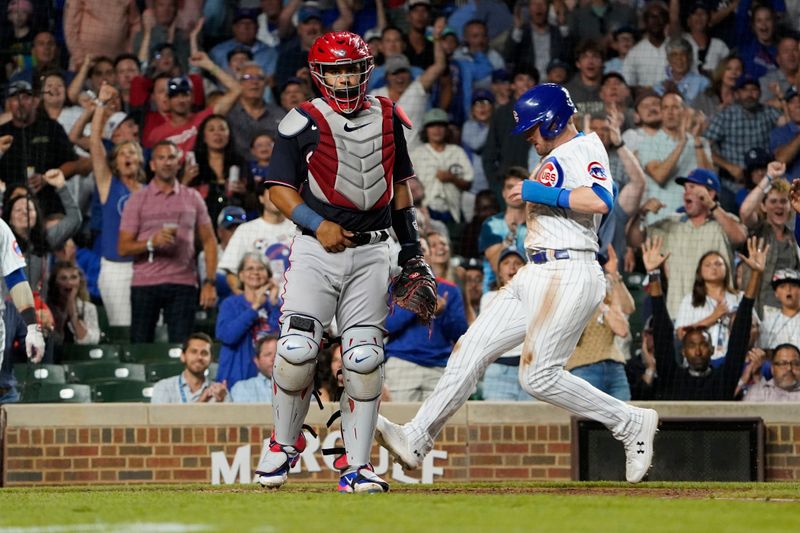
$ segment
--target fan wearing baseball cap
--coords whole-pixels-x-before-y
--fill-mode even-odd
[[[778,306],[763,306],[763,320],[760,329],[758,344],[762,349],[772,349],[779,345],[787,343],[800,347],[800,270],[794,269],[781,269],[774,272],[770,284],[779,303]]]
[[[258,64],[267,75],[273,75],[278,61],[278,47],[268,45],[257,38],[259,30],[258,16],[260,11],[256,9],[239,9],[234,15],[232,27],[232,38],[217,45],[211,49],[210,56],[217,65],[228,65],[228,54],[237,49],[248,50],[252,55],[252,61]]]
[[[717,174],[710,170],[698,168],[675,180],[684,189],[682,214],[676,214],[658,221],[646,227],[640,224],[641,218],[646,213],[660,209],[660,202],[646,201],[642,209],[631,217],[627,230],[628,244],[633,247],[640,247],[648,237],[663,237],[663,254],[670,254],[666,261],[669,278],[669,290],[667,296],[667,306],[671,316],[677,316],[682,297],[691,292],[695,279],[695,272],[702,256],[709,250],[717,250],[728,264],[732,264],[732,248],[744,243],[747,237],[746,229],[736,216],[725,211],[717,200],[720,190],[720,183]]]
[[[740,181],[743,176],[745,161],[745,154],[753,147],[767,148],[770,143],[770,133],[776,125],[782,113],[777,108],[762,105],[759,101],[761,94],[758,80],[746,74],[739,78],[734,89],[735,102],[729,105],[713,116],[704,135],[712,144],[712,152],[715,164],[719,166],[724,177]]]
[[[242,91],[241,84],[213,62],[205,52],[198,52],[190,58],[191,65],[209,72],[224,86],[226,92],[211,105],[202,111],[196,113],[192,111],[192,96],[193,88],[192,81],[186,76],[178,76],[170,78],[167,83],[167,94],[169,105],[169,110],[164,123],[153,129],[145,140],[145,146],[149,148],[161,141],[167,140],[173,142],[184,153],[193,150],[199,126],[208,116],[215,114],[226,115],[236,102]]]
[[[797,242],[790,226],[790,220],[794,216],[791,204],[791,186],[785,178],[785,165],[779,161],[770,161],[759,184],[753,188],[743,202],[740,211],[740,217],[750,230],[750,234],[763,238],[771,245],[773,250],[768,257],[764,278],[756,302],[756,310],[761,314],[762,306],[780,306],[779,300],[770,287],[770,280],[774,272],[783,269],[800,269],[800,259],[797,253]],[[800,207],[800,198],[798,198],[796,207]]]

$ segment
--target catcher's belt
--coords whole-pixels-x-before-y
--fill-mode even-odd
[[[377,230],[379,231],[363,232],[355,232],[353,236],[348,239],[353,243],[355,247],[383,242],[389,239],[389,234],[388,230]],[[314,232],[305,228],[302,229],[302,234],[316,238],[316,236]]]

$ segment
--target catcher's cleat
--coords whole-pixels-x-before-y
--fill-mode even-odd
[[[415,469],[419,467],[424,456],[413,451],[410,446],[408,437],[405,432],[403,426],[393,423],[381,415],[378,415],[375,436],[378,443],[389,451],[395,461],[399,463],[405,468],[411,470]]]
[[[628,482],[635,483],[639,482],[644,478],[651,466],[653,454],[653,442],[657,430],[659,418],[657,412],[651,409],[640,409],[642,413],[642,423],[639,429],[632,439],[625,444],[626,462],[626,478]]]
[[[278,488],[286,482],[289,471],[297,462],[306,445],[305,435],[301,432],[294,445],[282,445],[274,440],[274,432],[269,440],[264,441],[261,458],[258,465],[256,472],[259,484],[263,487],[270,488]]]
[[[344,493],[381,493],[389,491],[389,485],[374,472],[373,468],[369,463],[360,467],[351,469],[340,477],[338,487],[338,491]]]

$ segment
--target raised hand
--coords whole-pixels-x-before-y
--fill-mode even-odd
[[[643,260],[645,267],[648,272],[656,270],[668,259],[670,253],[664,254],[661,251],[663,243],[663,238],[658,236],[648,238],[642,246]]]
[[[60,169],[50,169],[44,173],[43,178],[46,183],[50,185],[56,189],[62,188],[65,184],[65,177],[63,173]]]
[[[202,31],[205,20],[205,18],[201,17],[196,23],[195,25],[190,32],[190,37],[195,37],[200,34],[201,30]]]
[[[796,213],[800,213],[800,179],[794,179],[791,186],[790,195],[790,200],[791,206],[795,211]]]
[[[609,131],[609,139],[612,145],[615,146],[621,144],[622,140],[620,125],[612,114],[607,120]]]
[[[607,248],[608,259],[607,260],[603,267],[606,273],[612,274],[618,272],[618,265],[619,261],[614,247],[609,245]]]
[[[116,96],[118,95],[118,91],[113,85],[103,82],[98,95],[99,100],[104,103],[108,102]]]
[[[770,246],[765,244],[765,240],[752,236],[747,239],[748,256],[745,256],[740,253],[737,253],[741,260],[751,268],[755,272],[759,272],[763,273],[766,265],[767,256]]]
[[[780,161],[775,160],[769,163],[767,167],[767,175],[773,178],[779,178],[784,176],[786,171],[786,164]]]
[[[142,16],[142,25],[145,32],[152,32],[157,23],[152,9],[148,8],[143,11]]]
[[[641,206],[641,212],[644,214],[651,213],[655,214],[659,212],[663,208],[667,206],[657,198],[650,198]]]
[[[699,142],[699,138],[705,130],[707,125],[707,121],[705,115],[700,111],[696,111],[694,115],[694,121],[691,127],[690,131],[692,135],[695,139],[695,142]]]
[[[190,65],[194,67],[201,68],[205,70],[210,71],[215,65],[206,52],[199,51],[191,55],[190,60]]]
[[[444,293],[444,296],[437,296],[436,309],[435,307],[434,315],[437,316],[441,315],[445,310],[447,306],[448,298],[448,293]]]
[[[0,155],[4,154],[9,149],[13,142],[14,138],[12,135],[5,135],[0,137]]]

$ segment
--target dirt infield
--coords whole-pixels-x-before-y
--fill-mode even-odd
[[[399,494],[462,495],[524,495],[640,497],[644,498],[701,500],[706,499],[796,503],[800,503],[800,484],[794,483],[696,483],[645,483],[638,485],[622,483],[587,483],[583,482],[565,483],[533,483],[512,482],[508,483],[442,483],[434,485],[412,485],[395,483],[391,485],[391,493]],[[183,485],[176,489],[184,491],[238,493],[273,492],[256,486],[221,486]],[[334,487],[329,483],[290,483],[275,492],[290,494],[321,494],[333,492]],[[144,490],[159,490],[153,486]],[[142,489],[130,487],[130,491]]]

